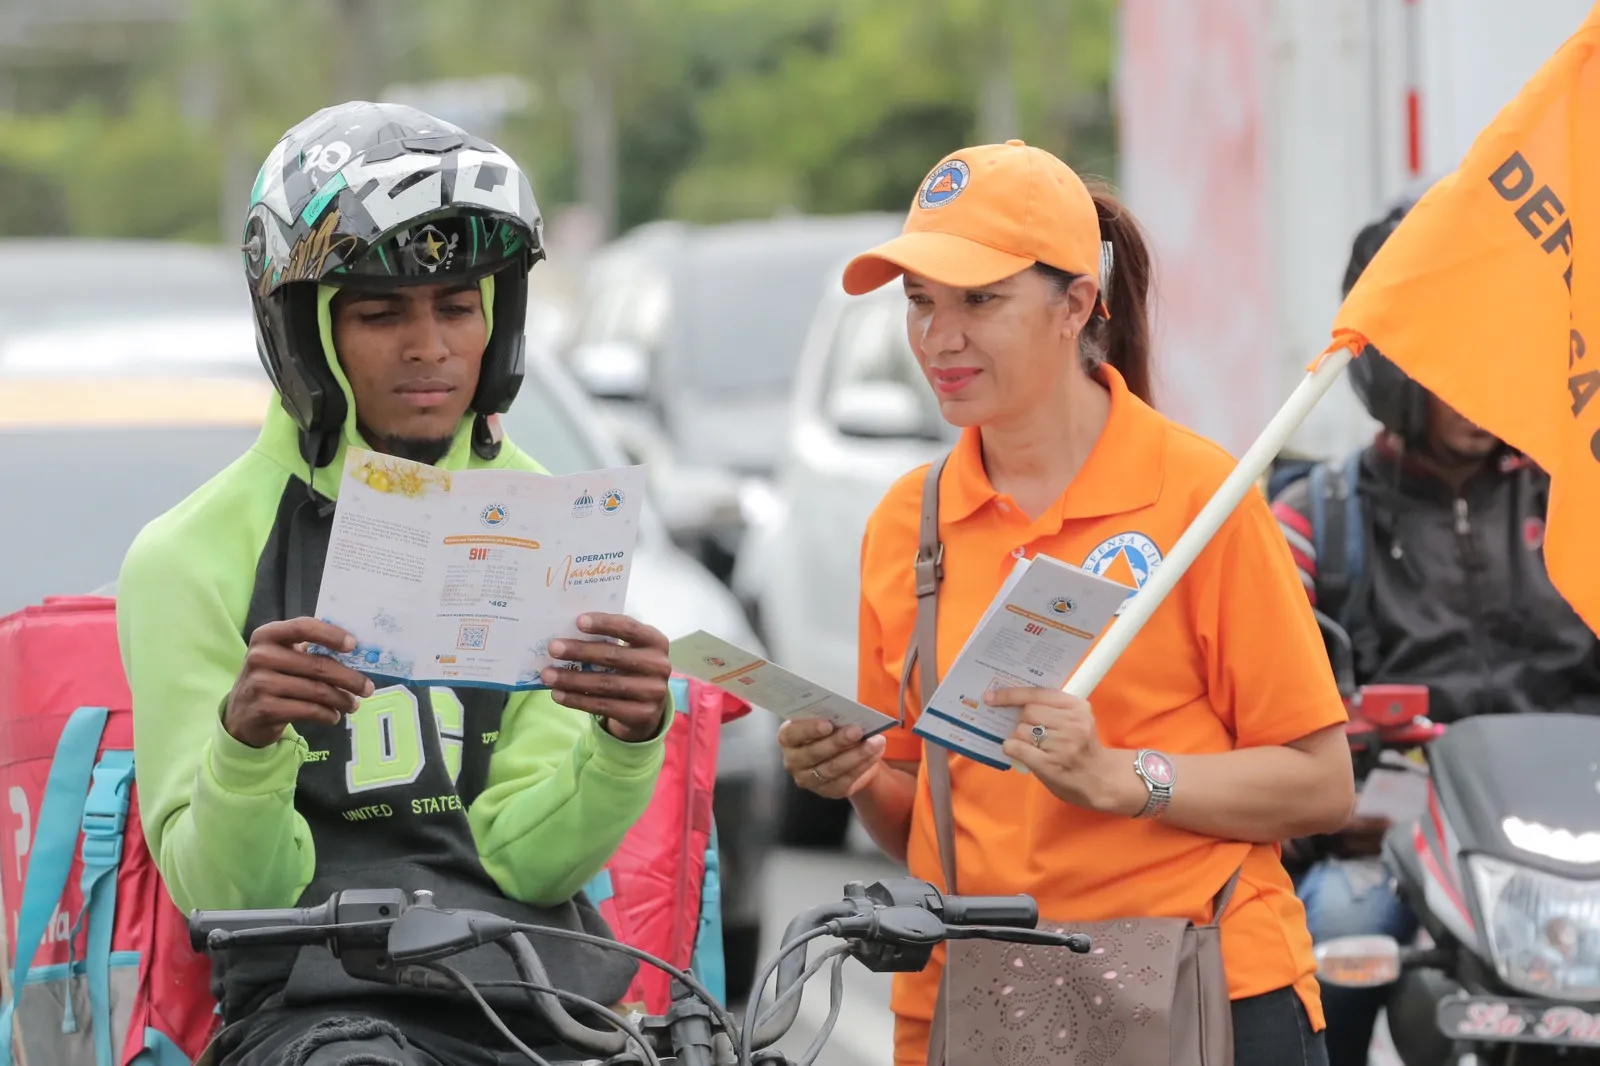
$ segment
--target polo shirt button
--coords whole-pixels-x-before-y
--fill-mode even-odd
[[[1025,546],[1018,546],[1010,553],[1016,558],[1024,558],[1026,554],[1026,550]]]
[[[1003,514],[1009,514],[1011,509],[1009,504],[1002,501],[998,503],[998,510]]]

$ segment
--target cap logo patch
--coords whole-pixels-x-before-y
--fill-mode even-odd
[[[966,188],[970,179],[970,173],[966,164],[958,159],[953,159],[939,165],[928,175],[919,191],[917,202],[922,209],[932,209],[944,206],[956,199]]]

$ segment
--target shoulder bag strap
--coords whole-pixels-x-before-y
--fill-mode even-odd
[[[1222,888],[1214,898],[1210,925],[1219,925],[1223,915],[1229,905],[1242,873],[1243,863],[1236,869]]]
[[[917,671],[920,704],[925,707],[938,684],[937,649],[937,601],[942,572],[943,547],[938,534],[939,480],[948,455],[931,463],[924,482],[918,551],[915,560],[917,615],[912,641],[907,651],[901,686],[900,712],[903,724],[913,669]],[[939,854],[948,892],[956,892],[953,820],[948,752],[943,746],[926,744],[924,748]]]
[[[924,482],[918,552],[915,560],[917,615],[912,642],[906,653],[902,678],[899,709],[903,723],[907,696],[914,667],[918,669],[920,701],[924,708],[937,686],[937,593],[942,574],[943,547],[938,535],[939,480],[948,455],[931,464]],[[925,742],[923,746],[939,855],[947,892],[957,892],[949,754],[943,746]],[[942,972],[931,1022],[927,1066],[943,1066],[945,1060],[948,969]]]

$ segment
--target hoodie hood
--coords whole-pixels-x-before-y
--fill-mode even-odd
[[[313,489],[327,499],[337,499],[346,453],[350,446],[374,451],[358,430],[355,398],[336,353],[333,337],[331,302],[339,290],[336,286],[318,285],[317,313],[323,356],[346,401],[346,412],[337,451],[329,464],[311,471],[299,449],[300,429],[279,402],[271,404],[255,449],[296,477],[304,480],[310,475]],[[471,439],[476,412],[469,410],[456,429],[450,448],[436,466],[446,470],[511,468],[545,471],[518,449],[512,441],[506,438],[496,459],[484,460],[472,450]],[[494,279],[492,275],[479,280],[487,336],[493,334]]]

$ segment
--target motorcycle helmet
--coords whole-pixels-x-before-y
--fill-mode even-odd
[[[522,382],[529,269],[544,256],[542,219],[527,178],[511,157],[489,142],[409,106],[354,101],[322,109],[290,129],[267,156],[252,190],[241,247],[255,318],[258,353],[285,410],[300,428],[301,455],[315,467],[333,461],[348,405],[323,351],[317,320],[318,285],[388,289],[406,284],[480,281],[493,274],[492,330],[470,408],[475,416],[471,445],[482,458],[493,458],[500,445],[486,418],[508,410]]]
[[[1346,371],[1355,394],[1372,417],[1400,438],[1407,447],[1418,447],[1425,441],[1428,428],[1428,392],[1373,346],[1368,345],[1357,358],[1350,362]],[[1408,197],[1395,206],[1382,218],[1363,227],[1355,237],[1343,281],[1343,295],[1347,296],[1378,250],[1399,225],[1416,200]]]

